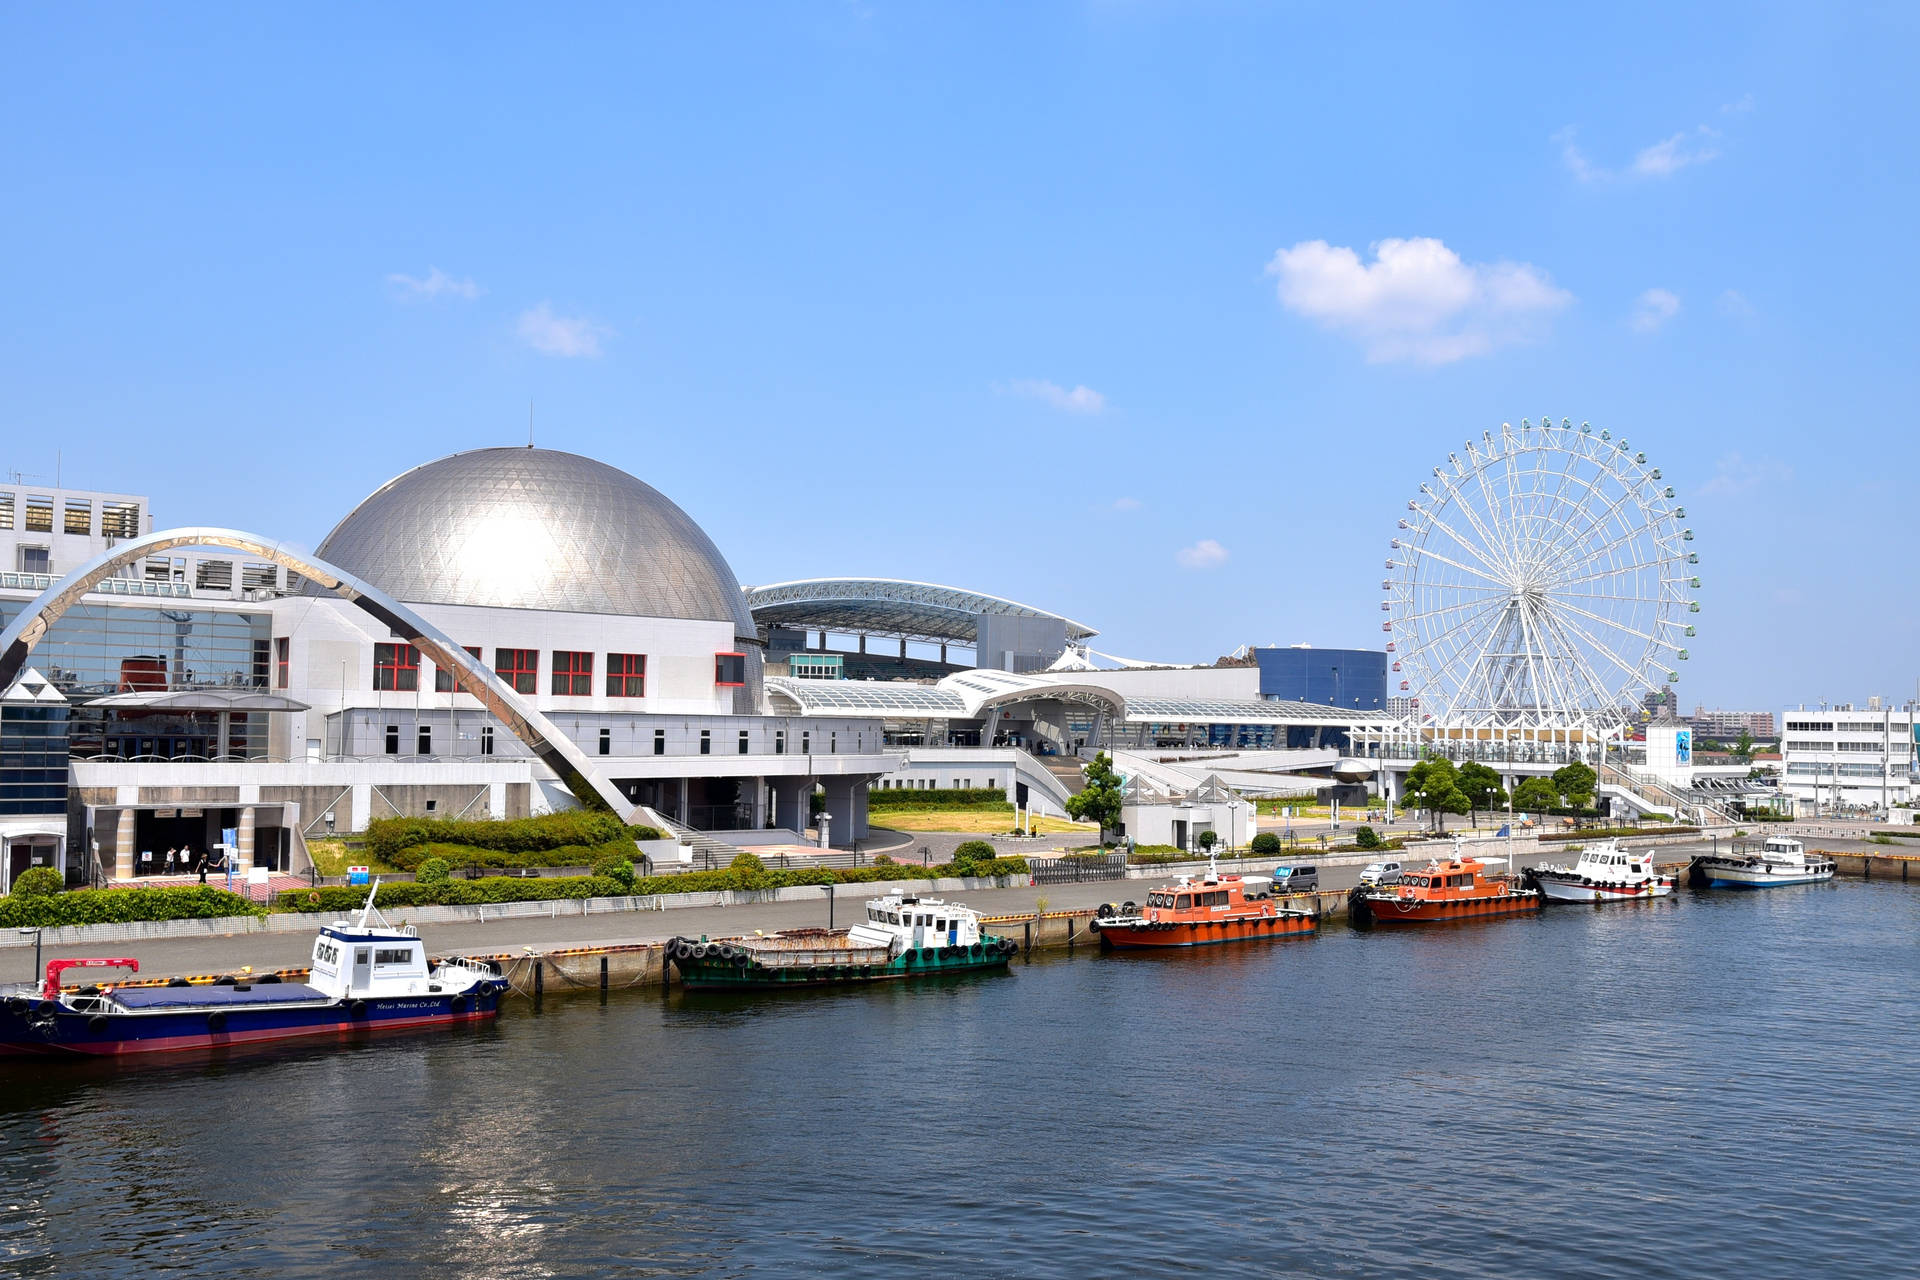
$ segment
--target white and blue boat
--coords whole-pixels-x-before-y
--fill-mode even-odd
[[[1828,882],[1833,879],[1836,867],[1834,860],[1818,853],[1809,856],[1802,841],[1780,836],[1766,838],[1760,850],[1704,855],[1696,860],[1695,866],[1709,888],[1755,889]]]
[[[415,928],[391,926],[373,905],[376,883],[356,921],[338,920],[321,928],[315,940],[308,982],[291,984],[274,975],[223,978],[210,985],[175,978],[162,985],[91,984],[64,992],[60,975],[72,969],[139,969],[132,958],[54,960],[47,964],[43,984],[0,988],[0,1056],[112,1056],[169,1053],[376,1031],[441,1027],[495,1017],[508,983],[493,962],[455,958],[430,965]]]

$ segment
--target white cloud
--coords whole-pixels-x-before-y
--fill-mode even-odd
[[[473,300],[485,291],[472,279],[452,277],[437,267],[431,267],[425,277],[415,277],[400,273],[388,274],[387,279],[405,300],[432,300],[444,296]]]
[[[1732,496],[1746,493],[1774,483],[1784,484],[1792,480],[1794,473],[1790,466],[1776,459],[1762,457],[1750,460],[1738,452],[1730,452],[1717,459],[1713,475],[1698,490],[1703,496],[1710,495]]]
[[[1129,496],[1122,496],[1114,500],[1111,505],[1112,510],[1118,512],[1130,512],[1140,510],[1144,504],[1137,498]]]
[[[1190,546],[1180,549],[1176,554],[1176,559],[1183,568],[1200,570],[1213,568],[1225,562],[1229,557],[1229,552],[1215,539],[1203,539]]]
[[[1563,165],[1576,180],[1590,185],[1626,178],[1639,179],[1667,177],[1686,167],[1707,162],[1718,156],[1718,131],[1704,124],[1690,131],[1683,131],[1641,149],[1626,170],[1616,171],[1594,163],[1575,142],[1576,130],[1571,124],[1551,135],[1550,140],[1560,146]]]
[[[1637,175],[1645,177],[1666,177],[1688,166],[1708,162],[1720,154],[1713,141],[1720,136],[1711,128],[1701,124],[1695,131],[1679,133],[1643,149],[1634,159],[1632,170]]]
[[[556,315],[548,302],[543,301],[520,315],[517,328],[519,336],[532,348],[544,354],[566,358],[600,356],[602,337],[611,336],[612,331],[585,318]]]
[[[1650,333],[1661,329],[1681,311],[1681,302],[1677,295],[1663,288],[1649,288],[1637,298],[1630,324],[1637,332]]]
[[[1721,313],[1731,318],[1742,320],[1752,318],[1756,313],[1755,307],[1740,291],[1730,288],[1723,291],[1718,297],[1718,306]]]
[[[1751,92],[1747,92],[1738,99],[1722,105],[1719,111],[1724,115],[1730,115],[1743,114],[1754,109],[1755,103],[1755,95]]]
[[[1563,164],[1575,178],[1582,182],[1593,182],[1609,176],[1594,166],[1574,141],[1575,129],[1571,124],[1552,135],[1550,140],[1560,145]]]
[[[1015,395],[1039,400],[1054,408],[1067,412],[1083,414],[1096,414],[1103,411],[1106,401],[1103,394],[1082,384],[1069,389],[1050,381],[1035,379],[1019,379],[1008,384],[1007,391]]]
[[[1410,361],[1432,365],[1445,364],[1535,336],[1547,316],[1569,304],[1573,296],[1553,284],[1546,273],[1531,265],[1510,262],[1469,264],[1437,238],[1385,239],[1372,246],[1373,261],[1364,263],[1354,250],[1315,239],[1276,252],[1266,271],[1278,279],[1278,300],[1289,310],[1360,340],[1372,362]]]

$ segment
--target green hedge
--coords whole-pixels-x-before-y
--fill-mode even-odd
[[[374,858],[393,866],[401,866],[400,855],[411,848],[431,843],[455,844],[516,854],[557,849],[566,846],[596,847],[617,839],[631,839],[627,825],[613,814],[584,810],[569,810],[535,817],[501,821],[410,818],[379,819],[369,824],[365,839],[365,850]]]
[[[521,901],[539,901],[790,887],[794,886],[925,880],[950,874],[950,865],[923,868],[905,864],[887,864],[849,869],[773,870],[731,869],[637,878],[630,887],[609,876],[517,878],[495,877],[430,884],[415,882],[382,883],[375,904],[382,908],[433,905],[469,905]],[[365,887],[337,887],[285,890],[275,898],[275,909],[289,912],[343,913],[358,909],[367,896]],[[1011,857],[977,863],[971,874],[982,876],[1030,874],[1025,858]]]
[[[240,896],[221,889],[198,885],[181,887],[147,887],[116,889],[86,889],[45,896],[16,895],[0,898],[0,927],[50,927],[256,915],[263,914],[262,909]]]
[[[433,859],[443,860],[453,869],[477,866],[489,868],[558,867],[590,867],[612,855],[637,860],[639,852],[631,838],[621,835],[600,845],[588,846],[568,844],[545,849],[513,852],[465,844],[435,842],[408,847],[388,856],[387,863],[401,870],[416,871],[424,863]]]
[[[1014,806],[1007,801],[1003,788],[875,789],[868,792],[868,807],[870,812],[878,810],[935,810],[959,808],[976,809],[999,809],[1012,814]]]

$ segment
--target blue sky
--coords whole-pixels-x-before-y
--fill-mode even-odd
[[[360,496],[405,467],[460,448],[524,441],[531,399],[540,443],[599,456],[657,485],[707,526],[745,582],[842,573],[926,578],[1011,595],[1091,622],[1117,654],[1202,661],[1247,642],[1377,645],[1382,557],[1405,498],[1469,434],[1547,412],[1630,434],[1682,492],[1701,550],[1703,616],[1679,700],[1727,706],[1912,693],[1920,665],[1920,593],[1914,590],[1916,151],[1910,68],[1920,12],[1905,6],[1557,6],[819,4],[534,10],[486,7],[9,8],[0,19],[7,262],[0,467],[90,486],[151,493],[161,522],[221,522],[314,544]]]

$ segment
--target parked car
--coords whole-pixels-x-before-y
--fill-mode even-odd
[[[1372,887],[1398,882],[1402,872],[1402,864],[1397,861],[1381,861],[1368,864],[1360,873],[1359,884],[1364,887]]]
[[[1318,886],[1317,868],[1313,866],[1297,866],[1291,867],[1281,866],[1274,869],[1272,875],[1273,892],[1277,894],[1302,892],[1316,890]]]

